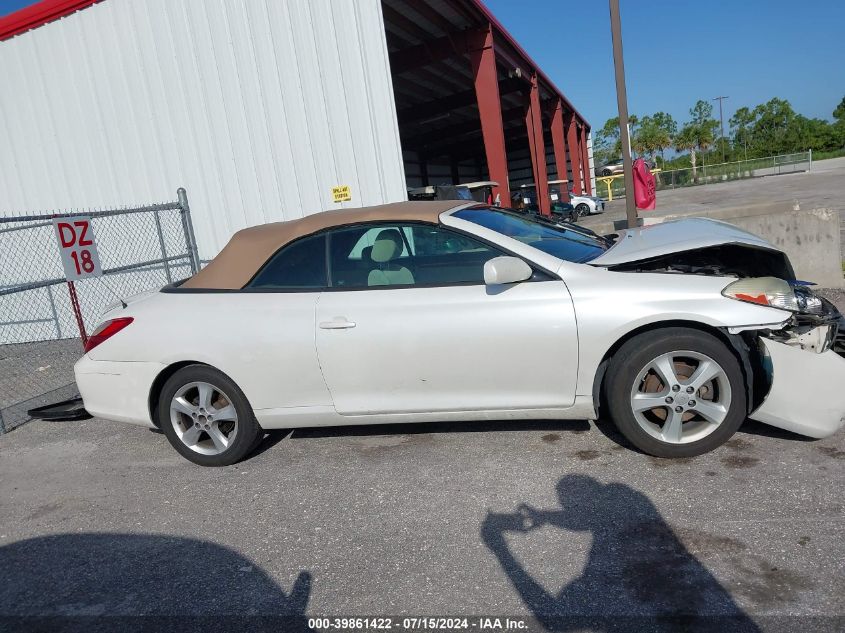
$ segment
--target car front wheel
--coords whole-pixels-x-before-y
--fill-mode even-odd
[[[626,342],[613,357],[607,374],[606,395],[611,415],[619,431],[634,445],[648,454],[667,458],[696,456],[713,450],[729,439],[744,421],[746,414],[746,399],[743,376],[737,358],[719,339],[708,333],[686,328],[666,328],[640,335]]]
[[[576,206],[576,210],[581,217],[586,216],[590,214],[590,207],[585,203],[581,203]]]
[[[204,466],[226,466],[238,462],[251,452],[264,435],[244,394],[230,378],[211,367],[203,365],[191,365],[176,371],[165,383],[159,398],[158,420],[162,431],[175,449],[189,461]]]

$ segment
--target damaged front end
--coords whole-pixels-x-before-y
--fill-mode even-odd
[[[757,367],[755,409],[748,414],[750,418],[773,426],[815,438],[822,438],[833,434],[845,424],[845,327],[845,319],[831,302],[815,294],[805,286],[792,284],[795,301],[794,313],[780,328],[746,331],[742,334],[755,358]]]
[[[779,310],[785,319],[777,325],[741,325],[725,328],[728,338],[743,366],[749,398],[749,417],[760,422],[815,438],[827,437],[841,428],[845,419],[845,319],[831,302],[813,292],[807,282],[797,281],[788,255],[769,242],[730,224],[705,218],[687,218],[620,231],[609,250],[589,263],[613,272],[723,277],[726,284],[721,293],[725,298]]]

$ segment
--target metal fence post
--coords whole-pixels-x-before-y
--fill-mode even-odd
[[[812,170],[812,150],[810,147],[808,154],[808,172]]]
[[[159,213],[156,209],[153,214],[158,236],[159,242],[164,263],[166,279],[168,284],[172,284],[173,280],[172,279],[169,262],[168,263],[166,248],[162,230]]]
[[[61,339],[61,328],[52,290],[52,286],[46,286],[46,287],[50,303],[51,310],[53,319],[56,327],[57,339]]]
[[[194,274],[198,273],[200,268],[200,263],[197,246],[192,224],[186,190],[181,186],[177,191],[178,200],[181,208],[183,227],[190,257],[191,267]]]

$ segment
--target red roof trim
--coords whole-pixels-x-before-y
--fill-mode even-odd
[[[56,20],[97,3],[102,0],[42,0],[0,19],[0,41],[9,39],[17,35]]]

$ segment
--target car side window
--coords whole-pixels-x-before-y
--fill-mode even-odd
[[[327,286],[326,250],[326,240],[325,233],[299,239],[281,249],[271,257],[246,287],[259,289],[271,289],[297,291],[321,290]]]
[[[464,284],[484,284],[483,268],[487,260],[505,253],[473,238],[440,226],[421,224],[380,224],[352,227],[331,231],[329,239],[329,259],[331,286],[337,289],[351,289],[412,286],[434,286]]]

